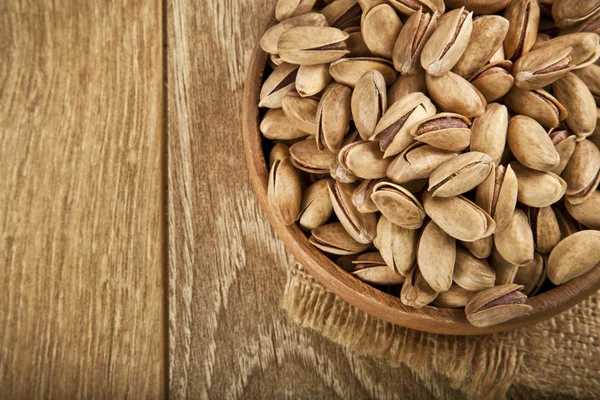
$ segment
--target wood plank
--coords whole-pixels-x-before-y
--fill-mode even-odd
[[[162,142],[163,88],[161,1],[95,1],[57,2],[49,0],[3,1],[0,10],[0,169],[3,173],[0,185],[0,398],[159,398],[165,396],[165,332],[163,298]]]

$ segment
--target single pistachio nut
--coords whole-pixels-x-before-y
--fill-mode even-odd
[[[555,96],[565,107],[568,113],[565,121],[570,131],[577,135],[578,139],[582,139],[592,134],[596,128],[597,116],[597,110],[595,101],[593,95],[583,81],[573,73],[567,73],[560,79],[553,83],[552,88]]]
[[[403,24],[396,12],[389,4],[383,3],[376,4],[364,10],[363,11],[361,21],[361,30],[363,38],[368,48],[374,55],[391,59],[395,42],[401,29]]]
[[[442,150],[420,142],[413,142],[389,164],[387,171],[387,177],[397,184],[404,184],[418,180],[429,178],[432,172],[445,162],[457,156],[456,152]]]
[[[546,271],[544,259],[541,254],[536,252],[534,258],[531,262],[524,266],[519,267],[513,282],[524,286],[523,292],[528,296],[534,296],[540,289],[546,279]]]
[[[404,276],[409,274],[413,266],[416,259],[417,245],[417,230],[403,228],[393,223],[382,214],[378,222],[376,239],[374,243],[389,267],[396,272]]]
[[[349,125],[351,116],[351,97],[352,91],[349,87],[336,83],[332,83],[326,89],[319,103],[316,113],[316,138],[318,150],[327,149],[332,152],[336,152],[340,148],[344,138],[349,129]]]
[[[507,142],[513,154],[518,161],[526,167],[540,171],[550,171],[557,166],[560,161],[560,157],[553,144],[552,141],[542,126],[535,119],[522,115],[518,115],[510,119],[508,129]]]
[[[488,213],[472,202],[463,196],[449,197],[433,197],[432,192],[425,192],[423,198],[423,204],[425,211],[431,218],[438,225],[447,233],[458,240],[470,242],[489,236],[494,233],[495,227],[495,223]]]
[[[444,0],[389,0],[389,3],[397,9],[401,13],[409,16],[413,14],[422,8],[424,12],[432,14],[436,12],[439,14],[444,14],[445,10],[445,5]]]
[[[488,103],[499,99],[512,89],[514,82],[514,78],[511,73],[513,65],[511,61],[505,60],[501,60],[492,62],[482,67],[471,76],[470,82],[474,87],[480,91]]]
[[[518,185],[517,178],[511,166],[505,167],[502,165],[495,166],[494,164],[490,173],[484,182],[479,185],[476,191],[476,203],[493,218],[496,224],[496,230],[499,231],[505,228],[512,218],[517,203],[518,189]]]
[[[565,202],[565,206],[568,212],[572,217],[583,225],[590,229],[600,230],[600,191],[594,191],[590,197],[584,202],[577,204],[573,204],[568,201]]]
[[[492,159],[494,163],[499,164],[506,146],[506,141],[508,129],[508,111],[505,106],[497,103],[493,103],[488,105],[485,112],[481,115],[475,118],[471,127],[470,150],[484,153],[489,155]]]
[[[468,251],[461,247],[457,247],[456,252],[456,260],[454,268],[453,280],[456,284],[465,289],[474,292],[478,292],[494,286],[496,277],[495,272],[490,266],[486,260],[476,258]]]
[[[380,150],[379,146],[376,142],[366,141],[357,141],[346,146],[339,151],[338,158],[338,162],[342,167],[358,177],[364,179],[377,179],[385,177],[387,172],[388,167],[392,159],[386,159]]]
[[[399,185],[388,182],[380,182],[375,186],[371,197],[381,213],[393,223],[401,227],[408,229],[417,229],[422,226],[425,216],[425,212],[422,205],[416,197],[406,189]]]
[[[432,302],[437,297],[438,293],[433,289],[429,285],[420,272],[416,265],[408,275],[402,287],[400,297],[403,304],[410,307],[421,308]]]
[[[567,202],[578,204],[584,202],[594,193],[600,182],[600,151],[593,143],[585,138],[577,143],[574,151],[561,177],[567,182],[566,198]]]
[[[571,134],[565,130],[558,131],[554,131],[551,133],[549,135],[560,157],[560,161],[558,165],[550,171],[558,175],[561,175],[565,168],[572,155],[575,150],[576,144],[576,136]]]
[[[506,58],[514,62],[522,56],[530,51],[534,44],[537,34],[540,17],[540,12],[537,0],[517,0],[511,2],[504,12],[504,16],[510,23],[507,35],[504,41],[504,48]]]
[[[320,151],[317,147],[317,143],[313,136],[307,139],[293,144],[290,148],[291,160],[294,166],[299,169],[314,174],[324,174],[330,172],[330,166],[334,157],[334,153],[329,152],[327,149]]]
[[[600,54],[600,44],[595,33],[585,32],[576,33],[561,35],[554,38],[547,42],[542,43],[536,46],[535,50],[544,50],[548,47],[557,46],[565,48],[570,46],[572,49],[570,56],[572,57],[571,62],[575,69],[582,68],[595,62],[598,58]]]
[[[530,313],[533,309],[530,305],[526,304],[527,296],[519,290],[525,288],[521,285],[513,284],[507,284],[494,287],[476,294],[471,299],[465,307],[466,316],[470,323],[477,327],[483,328],[500,324],[516,318],[520,318]]]
[[[559,207],[555,207],[555,211],[561,234],[562,239],[582,230],[582,227],[578,221],[571,216],[569,212],[565,208]]]
[[[369,49],[366,44],[363,37],[359,26],[355,27],[357,26],[344,29],[350,36],[346,40],[347,47],[350,52],[346,57],[352,58],[359,57],[372,57],[374,56]]]
[[[548,259],[547,270],[548,277],[556,286],[567,282],[586,273],[596,266],[600,263],[600,231],[592,230],[584,230],[573,234],[565,238],[554,247]]]
[[[446,6],[451,9],[463,7],[479,15],[484,14],[493,14],[497,12],[506,8],[511,2],[511,0],[445,0]]]
[[[543,255],[548,254],[561,239],[561,234],[560,227],[553,208],[548,206],[540,208],[529,207],[527,213],[533,235],[536,251]]]
[[[320,226],[312,231],[309,240],[310,243],[319,249],[325,252],[338,255],[345,255],[361,253],[362,252],[369,248],[370,244],[359,243],[350,236],[341,223],[336,222]]]
[[[426,85],[431,98],[443,111],[458,113],[470,118],[479,116],[484,113],[487,105],[486,101],[482,94],[470,83],[459,75],[452,72],[449,72],[441,76],[426,75]]]
[[[336,60],[349,53],[345,41],[349,35],[339,29],[330,27],[301,26],[292,28],[282,33],[277,44],[277,51],[283,60],[291,64],[308,65],[312,65],[328,63]]]
[[[561,199],[565,193],[567,188],[566,182],[559,176],[550,172],[538,171],[528,168],[519,163],[511,163],[511,166],[517,178],[518,186],[518,201],[530,207],[544,207],[553,204]]]
[[[431,14],[424,12],[421,7],[414,14],[410,16],[401,30],[394,45],[392,57],[395,69],[402,75],[413,75],[423,71],[420,60],[423,48],[437,27],[438,13]]]
[[[573,25],[589,18],[600,10],[600,2],[593,0],[554,0],[552,6],[552,17],[558,27],[565,28]]]
[[[297,171],[290,161],[290,157],[285,159],[276,161],[270,171],[268,185],[268,201],[271,212],[280,223],[286,225],[290,225],[294,223],[298,217],[300,210],[302,195],[302,185]]]
[[[496,276],[495,285],[501,285],[513,283],[520,267],[504,259],[495,247],[491,253],[489,259],[489,263],[494,270]]]
[[[298,129],[309,134],[314,134],[316,131],[316,116],[319,103],[314,99],[300,97],[298,93],[294,91],[287,94],[281,101],[282,108],[289,121]]]
[[[396,74],[390,61],[386,59],[373,57],[357,57],[355,58],[344,58],[331,63],[329,71],[334,80],[340,83],[354,88],[360,78],[367,72],[372,70],[376,70],[382,74],[387,86],[394,82],[396,78]]]
[[[260,124],[260,130],[265,138],[273,140],[290,140],[299,139],[307,136],[307,133],[297,128],[289,119],[281,108],[270,109],[263,118]]]
[[[330,174],[332,178],[343,183],[355,183],[359,178],[344,166],[339,163],[339,154],[343,148],[353,143],[360,141],[360,137],[358,131],[354,130],[354,131],[346,135],[342,143],[342,147],[335,153],[330,165]]]
[[[516,209],[510,222],[500,231],[496,231],[494,235],[494,243],[495,247],[505,260],[516,265],[524,265],[528,263],[533,259],[535,246],[532,230],[526,215],[522,210]]]
[[[278,143],[273,146],[273,147],[270,152],[269,157],[269,168],[272,168],[273,164],[278,160],[282,160],[285,158],[290,156],[289,147],[289,146],[283,143]]]
[[[595,13],[595,14],[586,19],[567,28],[560,30],[566,34],[582,32],[588,32],[598,34],[600,34],[600,13]]]
[[[417,262],[420,272],[431,288],[437,292],[444,292],[450,289],[453,279],[453,274],[456,255],[456,240],[447,234],[433,221],[429,221],[425,226],[419,240],[417,254]]]
[[[344,227],[353,239],[360,243],[368,244],[371,243],[376,235],[377,225],[377,217],[375,213],[362,213],[356,208],[352,202],[352,195],[355,189],[355,185],[336,182],[328,182],[329,193],[334,212]]]
[[[493,163],[491,158],[487,154],[476,152],[468,152],[453,158],[439,166],[430,176],[428,191],[432,192],[432,197],[450,197],[465,193],[476,187],[488,177],[492,168]]]
[[[359,25],[362,12],[360,5],[356,0],[338,0],[331,2],[320,11],[325,17],[329,25],[340,29],[344,29],[348,27]]]
[[[314,65],[303,65],[298,68],[295,83],[298,94],[303,97],[308,97],[313,96],[323,91],[327,86],[331,80],[331,77],[329,73],[329,64],[318,64]]]
[[[265,31],[260,41],[261,48],[266,52],[272,54],[277,54],[277,44],[282,33],[292,28],[300,26],[314,26],[323,27],[327,26],[327,22],[325,18],[321,13],[310,12],[302,15],[298,15],[290,18],[280,20],[281,22],[274,25]]]
[[[351,102],[351,108],[353,120],[360,135],[364,140],[368,139],[374,134],[376,126],[379,120],[387,110],[387,92],[385,80],[383,76],[380,72],[373,70],[365,73],[358,81],[352,93]]]
[[[450,288],[450,289],[444,292],[439,293],[435,300],[431,303],[437,307],[446,308],[463,308],[468,302],[475,293],[462,288],[454,283]]]
[[[484,259],[489,257],[491,253],[494,246],[493,236],[489,236],[472,242],[461,242],[461,244],[471,252],[471,254],[477,258]]]
[[[409,133],[417,140],[443,150],[454,151],[461,151],[467,148],[470,143],[471,130],[469,128],[471,121],[466,117],[462,115],[454,113],[441,113],[424,119],[413,126]]]
[[[286,95],[288,93],[295,90],[295,81],[298,69],[298,66],[286,63],[283,63],[277,67],[265,81],[261,89],[259,97],[260,98],[259,107],[276,108],[280,108],[282,100]]]
[[[389,106],[410,93],[419,92],[426,94],[425,72],[422,69],[414,75],[399,75],[395,82],[389,88],[387,97]]]
[[[303,193],[298,221],[298,225],[305,231],[311,231],[324,224],[329,220],[333,212],[333,209],[329,195],[328,185],[333,179],[321,179],[309,186]]]
[[[581,80],[588,88],[592,94],[596,102],[596,104],[600,104],[600,66],[595,64],[591,64],[581,69],[574,70],[573,73],[577,75]]]
[[[282,21],[286,20],[291,17],[298,16],[310,12],[317,0],[278,0],[275,11],[275,15],[278,21]]]
[[[507,106],[511,108],[515,113],[527,116],[535,119],[538,123],[547,128],[554,128],[558,127],[559,123],[567,118],[568,113],[564,106],[553,96],[549,93],[542,89],[526,90],[514,87],[505,95],[504,100]]]
[[[404,276],[397,273],[392,269],[387,266],[383,258],[379,252],[370,252],[360,255],[357,259],[352,262],[354,269],[352,275],[369,284],[386,286],[402,284],[405,280]]]

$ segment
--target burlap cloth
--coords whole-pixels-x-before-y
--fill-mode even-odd
[[[573,308],[547,321],[508,333],[480,336],[461,337],[432,334],[403,328],[373,317],[350,305],[326,289],[296,262],[289,269],[287,282],[282,300],[282,306],[296,323],[318,331],[335,342],[351,348],[359,353],[385,359],[393,366],[403,363],[423,379],[444,379],[454,388],[460,390],[467,398],[488,399],[504,398],[512,385],[528,388],[538,396],[584,398],[600,398],[600,311],[598,307],[600,292]]]

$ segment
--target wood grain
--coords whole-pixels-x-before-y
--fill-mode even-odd
[[[0,398],[161,398],[166,394],[164,349],[162,189],[162,96],[163,92],[161,3],[157,1],[79,1],[21,0],[0,3],[0,169],[3,173],[0,185]]]

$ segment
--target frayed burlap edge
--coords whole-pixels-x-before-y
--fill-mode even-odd
[[[474,337],[463,337],[431,334],[400,327],[371,316],[350,305],[326,289],[296,262],[289,270],[287,282],[282,300],[282,306],[296,323],[317,330],[335,342],[348,346],[359,353],[388,360],[393,367],[402,362],[423,379],[431,378],[433,373],[447,377],[453,388],[462,391],[468,398],[487,399],[503,398],[513,383],[537,389],[542,395],[567,394],[578,398],[593,397],[600,392],[600,363],[599,338],[600,319],[597,310],[597,297],[593,297],[579,306],[547,322],[508,333]]]

